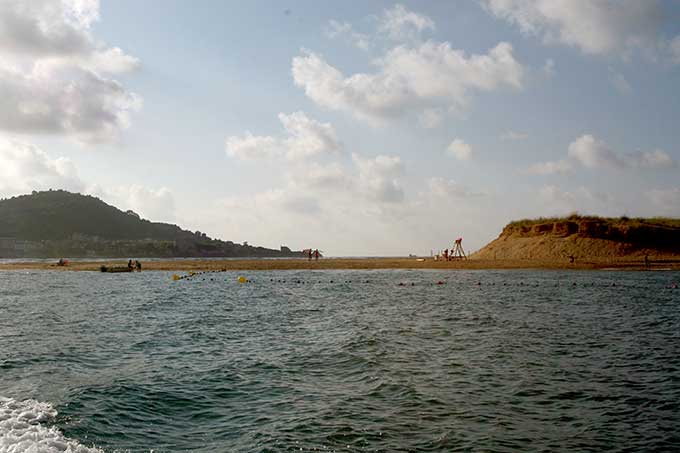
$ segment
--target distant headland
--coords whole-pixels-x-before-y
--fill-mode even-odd
[[[0,200],[0,258],[54,258],[69,257],[74,258],[123,257],[300,257],[303,253],[281,246],[278,250],[214,239],[199,231],[191,232],[172,224],[152,222],[129,210],[125,212],[95,197],[61,190],[49,190]]]

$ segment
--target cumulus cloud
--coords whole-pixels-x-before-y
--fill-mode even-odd
[[[602,0],[598,1],[582,0],[480,0],[483,6],[492,14],[515,25],[525,34],[539,36],[547,44],[562,44],[574,47],[587,54],[597,54],[618,53],[623,55],[637,49],[654,49],[659,39],[659,32],[663,19],[659,0],[640,1],[636,0]]]
[[[379,155],[374,158],[365,158],[353,152],[352,159],[359,171],[359,187],[371,198],[381,202],[394,203],[403,201],[404,197],[404,192],[398,179],[403,172],[403,168],[401,160],[398,156]]]
[[[279,142],[276,138],[268,136],[255,136],[247,130],[243,136],[231,136],[226,139],[225,146],[226,152],[228,156],[237,158],[243,160],[255,160],[266,159],[278,156],[281,151]]]
[[[580,137],[571,143],[568,148],[568,154],[570,158],[588,168],[621,168],[625,165],[623,161],[605,142],[596,139],[593,135],[588,134]]]
[[[582,186],[571,189],[565,189],[552,185],[546,185],[538,190],[537,195],[538,201],[543,204],[542,211],[548,215],[563,215],[573,212],[578,212],[582,214],[613,215],[620,215],[623,206],[619,203],[617,199],[606,193],[594,192]]]
[[[291,185],[323,191],[343,189],[347,188],[351,183],[350,179],[340,164],[336,162],[326,165],[322,165],[315,162],[312,162],[295,168],[293,174],[289,175],[289,180]]]
[[[340,151],[342,147],[337,137],[335,130],[330,123],[323,123],[310,119],[302,112],[296,112],[289,115],[280,113],[278,117],[289,136],[284,142],[288,158],[295,159],[309,157],[323,153],[335,153]]]
[[[0,130],[23,133],[51,133],[72,136],[80,141],[91,142],[111,141],[117,137],[118,133],[129,125],[129,113],[141,107],[141,98],[104,74],[126,72],[134,69],[140,64],[137,59],[126,54],[117,47],[107,48],[94,39],[90,31],[91,24],[99,18],[99,3],[93,0],[40,0],[28,2],[17,0],[7,0],[0,3],[0,97],[4,100],[0,105]]]
[[[5,197],[27,194],[35,190],[60,189],[80,193],[87,193],[98,197],[124,210],[132,209],[143,217],[156,221],[173,221],[175,217],[175,207],[173,193],[167,188],[153,189],[136,184],[131,186],[124,186],[105,189],[97,185],[91,185],[82,179],[74,162],[66,157],[52,158],[40,148],[32,144],[12,138],[0,137],[0,196]]]
[[[469,191],[465,186],[458,183],[452,179],[447,179],[440,177],[433,177],[427,180],[428,193],[436,198],[453,199],[457,199],[484,195],[481,193],[474,193]]]
[[[322,123],[307,117],[304,112],[295,112],[288,115],[280,113],[278,117],[286,132],[286,136],[282,138],[267,136],[255,136],[248,132],[241,136],[231,136],[226,139],[225,146],[227,155],[244,160],[253,160],[273,158],[283,156],[291,160],[307,158],[322,154],[339,153],[342,149],[342,145],[338,138],[335,130],[330,123]]]
[[[677,166],[677,164],[672,157],[665,152],[659,149],[651,151],[638,152],[629,155],[628,159],[631,165],[652,169],[667,168],[672,168]]]
[[[154,189],[137,184],[118,190],[122,200],[122,206],[127,206],[144,218],[156,221],[174,222],[175,218],[175,204],[174,197],[171,190],[165,186],[158,189]]]
[[[435,29],[435,23],[430,17],[412,11],[400,4],[396,4],[393,8],[385,10],[380,20],[378,29],[392,40],[405,40],[412,39],[419,36],[423,31]]]
[[[539,196],[542,200],[547,201],[552,203],[557,202],[562,202],[573,203],[577,197],[574,194],[568,191],[565,191],[553,185],[547,185],[539,189]]]
[[[370,49],[372,45],[372,40],[370,36],[356,31],[350,23],[345,22],[341,22],[334,20],[330,20],[324,31],[327,37],[332,38],[341,38],[346,40],[356,47],[365,51]]]
[[[83,192],[101,199],[106,202],[124,211],[131,210],[138,214],[142,218],[156,222],[166,222],[173,223],[177,221],[175,199],[172,190],[166,187],[154,188],[136,184],[121,186],[103,187],[98,184],[93,184],[87,186]]]
[[[470,159],[472,155],[472,147],[460,139],[456,138],[451,142],[447,148],[447,153],[452,156],[459,160],[465,161]]]
[[[560,160],[534,164],[526,171],[530,174],[545,175],[560,173],[566,173],[579,166],[591,169],[613,169],[634,168],[659,169],[676,167],[676,163],[672,157],[662,150],[645,151],[626,154],[614,151],[604,142],[587,133],[573,141],[568,148],[568,158]]]
[[[419,122],[422,127],[428,129],[432,129],[437,127],[442,124],[443,118],[443,113],[441,109],[431,108],[433,109],[425,109],[418,117]]]
[[[567,173],[573,168],[571,163],[567,160],[560,160],[558,161],[550,162],[538,163],[531,165],[527,171],[527,173],[537,175],[547,175],[559,173]]]
[[[319,105],[329,109],[349,112],[359,118],[371,120],[382,120],[399,116],[411,111],[418,113],[431,109],[445,108],[454,109],[466,106],[470,91],[490,91],[506,86],[521,89],[524,70],[523,66],[514,59],[512,46],[508,43],[500,43],[484,55],[467,55],[464,51],[452,48],[450,44],[428,41],[415,47],[396,46],[374,63],[378,69],[376,73],[359,73],[346,77],[337,69],[326,62],[322,56],[306,50],[292,60],[292,72],[295,84],[304,89],[307,96]]]
[[[9,139],[0,137],[0,195],[7,197],[28,193],[34,190],[61,189],[72,191],[82,191],[85,187],[73,162],[66,157],[51,158],[42,150],[34,145],[13,139]]]

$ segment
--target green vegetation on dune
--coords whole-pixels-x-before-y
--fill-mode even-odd
[[[642,217],[632,218],[626,216],[616,217],[584,216],[575,213],[568,216],[562,217],[540,217],[533,219],[522,219],[510,222],[506,227],[529,227],[541,224],[567,222],[581,222],[588,221],[597,222],[605,224],[624,224],[633,227],[644,225],[656,226],[672,228],[680,228],[680,219],[676,218],[658,217],[640,218]]]

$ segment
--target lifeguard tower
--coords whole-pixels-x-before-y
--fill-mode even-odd
[[[467,259],[467,257],[463,249],[462,244],[462,237],[460,237],[454,241],[454,246],[451,251],[450,258],[451,259],[455,260],[462,259]]]

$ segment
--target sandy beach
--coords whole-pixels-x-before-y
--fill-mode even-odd
[[[577,261],[571,264],[567,261],[529,260],[496,260],[472,259],[452,261],[437,261],[431,258],[382,257],[380,258],[324,258],[317,261],[309,261],[305,259],[209,259],[191,258],[183,259],[142,261],[144,271],[204,271],[227,270],[288,270],[357,269],[532,269],[619,269],[645,270],[644,262],[638,259],[628,259],[589,261]],[[113,266],[125,266],[128,260],[112,259],[107,261],[81,261],[71,262],[66,266],[58,266],[54,263],[38,262],[20,262],[0,263],[0,270],[44,270],[67,271],[98,271],[102,265]],[[680,259],[674,258],[653,260],[650,263],[650,270],[680,270]]]

